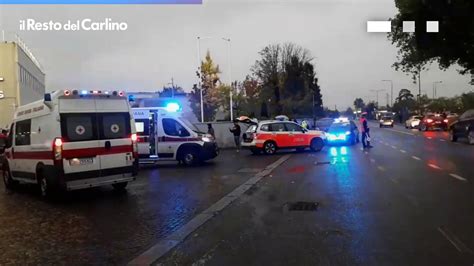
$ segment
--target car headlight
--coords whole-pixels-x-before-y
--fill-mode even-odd
[[[346,135],[350,135],[352,133],[350,131],[346,131],[345,133]]]
[[[215,139],[211,136],[213,135],[207,134],[203,136],[202,136],[201,140],[204,142],[211,142]]]

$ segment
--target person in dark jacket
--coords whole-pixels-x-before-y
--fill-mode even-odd
[[[208,124],[208,129],[207,134],[211,135],[215,140],[215,132],[213,128],[211,123]]]
[[[240,124],[239,126],[238,121],[234,120],[234,125],[231,129],[230,127],[229,129],[232,134],[233,132],[234,140],[237,150],[235,151],[239,152],[240,150],[240,146],[241,140],[240,142],[241,129]]]
[[[366,117],[366,113],[363,113],[360,119],[360,126],[362,135],[362,139],[361,141],[364,149],[367,148],[371,148],[374,146],[371,146],[370,141],[370,133],[369,135],[370,130],[368,126],[368,123]]]

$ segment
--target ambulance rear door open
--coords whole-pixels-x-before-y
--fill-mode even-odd
[[[158,131],[156,127],[157,127],[158,123],[158,115],[157,110],[152,110],[144,108],[136,108],[138,109],[133,109],[133,113],[135,121],[136,129],[138,137],[138,149],[139,157],[145,159],[158,159],[157,135]]]

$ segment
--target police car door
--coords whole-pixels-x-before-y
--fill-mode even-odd
[[[172,117],[160,117],[161,122],[160,125],[160,136],[158,144],[158,154],[160,158],[164,159],[168,158],[171,159],[175,158],[178,147],[184,142],[191,141],[191,133],[176,119]]]

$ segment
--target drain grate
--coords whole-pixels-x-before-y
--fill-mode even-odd
[[[328,161],[323,161],[319,162],[319,161],[314,164],[316,165],[327,165],[332,163]]]
[[[292,203],[288,203],[288,210],[291,211],[316,211],[319,205],[319,203],[317,202],[296,202]]]

